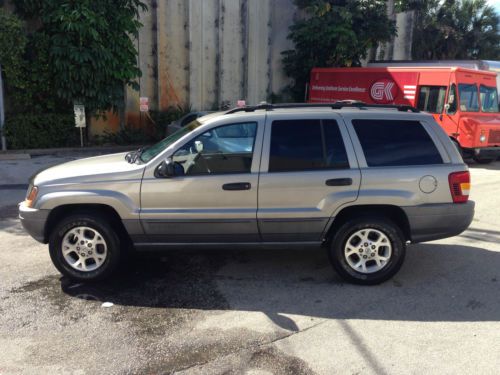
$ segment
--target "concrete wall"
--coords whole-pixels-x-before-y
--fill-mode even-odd
[[[144,25],[136,42],[139,53],[139,65],[143,73],[139,81],[140,93],[127,89],[127,113],[138,111],[138,97],[149,96],[151,108],[163,110],[176,105],[187,105],[193,109],[206,109],[217,108],[224,104],[234,106],[237,100],[244,99],[250,104],[256,104],[267,99],[272,92],[278,93],[289,83],[281,67],[281,52],[292,47],[286,36],[296,14],[292,0],[147,0],[148,11],[141,13],[140,20]],[[137,115],[129,114],[127,120],[133,122]]]
[[[277,94],[290,82],[283,72],[281,52],[294,47],[287,37],[289,27],[299,15],[292,0],[145,0],[149,11],[141,13],[140,19],[143,25],[136,43],[139,53],[138,63],[143,73],[139,80],[140,91],[127,90],[126,122],[137,124],[147,120],[139,114],[139,96],[148,96],[151,109],[163,110],[176,105],[189,106],[194,110],[218,108],[222,105],[235,106],[237,99],[244,99],[249,104],[257,104],[268,99],[272,93]],[[408,37],[409,30],[406,26],[406,18],[394,14],[391,6],[389,12],[403,30],[391,45],[383,49],[391,51],[389,58],[409,58]]]

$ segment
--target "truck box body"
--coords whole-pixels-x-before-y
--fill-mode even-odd
[[[324,103],[342,100],[355,100],[373,104],[385,104],[410,105],[432,114],[437,122],[442,126],[450,137],[457,141],[462,148],[478,156],[493,158],[500,155],[500,115],[498,111],[498,95],[496,87],[496,73],[455,67],[378,67],[374,68],[313,68],[309,88],[309,103]]]

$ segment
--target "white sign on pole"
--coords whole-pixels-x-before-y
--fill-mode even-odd
[[[147,97],[140,97],[140,112],[148,112],[149,110],[149,98]]]
[[[82,105],[74,105],[75,126],[75,127],[79,128],[83,128],[86,127],[85,111],[85,107]]]

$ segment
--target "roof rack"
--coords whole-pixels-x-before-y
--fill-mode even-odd
[[[410,111],[416,113],[420,112],[419,109],[409,105],[395,105],[373,104],[369,104],[358,101],[338,101],[331,103],[290,103],[274,104],[264,103],[254,106],[248,106],[236,108],[230,110],[224,113],[227,114],[231,114],[239,112],[253,112],[257,110],[264,110],[268,111],[276,109],[299,108],[330,108],[335,110],[345,108],[358,108],[362,109],[366,108],[395,109],[404,112]]]

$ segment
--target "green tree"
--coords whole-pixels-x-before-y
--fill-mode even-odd
[[[3,77],[6,83],[7,89],[23,88],[23,56],[27,42],[22,21],[16,16],[7,12],[2,8],[0,8],[0,61]]]
[[[132,38],[137,36],[141,24],[138,20],[139,8],[145,9],[145,4],[138,0],[13,0],[18,12],[35,24],[39,25],[36,32],[47,46],[48,66],[56,95],[64,103],[70,105],[75,102],[83,103],[90,114],[98,114],[110,109],[117,109],[123,106],[125,84],[137,88],[136,78],[141,74],[136,62],[137,54]]]
[[[426,0],[418,2],[414,1],[410,3],[401,1],[402,8],[416,9],[417,13],[412,48],[413,59],[487,59],[496,60],[500,59],[500,39],[499,26],[500,18],[493,7],[488,5],[486,0]]]
[[[368,50],[382,42],[389,41],[396,33],[395,23],[388,18],[385,0],[295,0],[296,4],[306,15],[291,26],[288,38],[293,41],[296,48],[282,52],[285,73],[295,81],[290,88],[293,99],[297,101],[302,101],[304,97],[305,85],[308,81],[310,72],[313,67],[328,67],[359,66],[362,59],[366,57]]]

